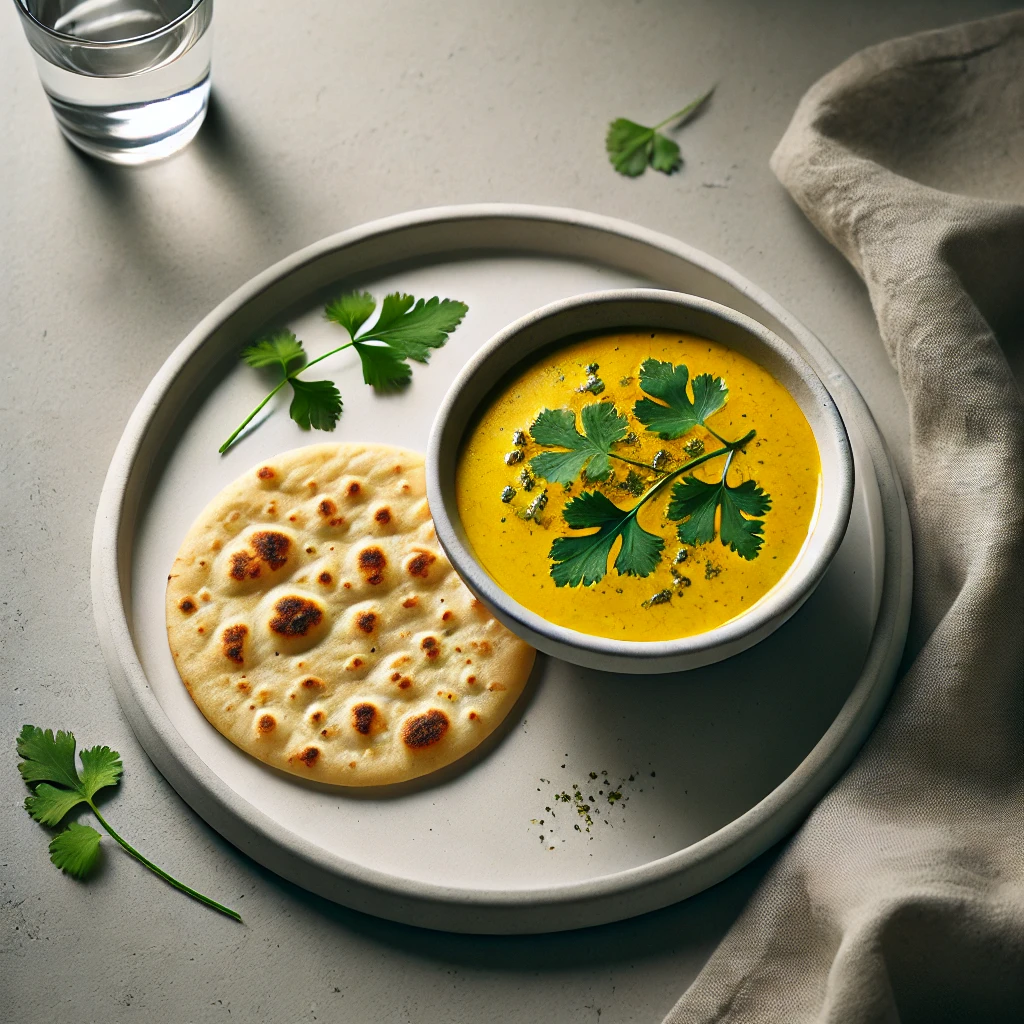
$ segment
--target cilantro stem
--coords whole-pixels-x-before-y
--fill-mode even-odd
[[[654,472],[660,474],[664,474],[667,470],[657,469],[649,464],[640,462],[614,453],[607,453],[609,457],[614,458],[629,464],[643,469],[649,472]]]
[[[304,364],[290,373],[286,374],[276,386],[252,411],[221,446],[218,450],[219,454],[224,454],[244,429],[277,393],[288,383],[317,363],[343,350],[352,347],[355,343],[355,339],[350,341]]]
[[[239,435],[252,420],[281,389],[287,383],[290,378],[286,375],[278,384],[252,411],[221,446],[218,450],[219,454],[224,454]]]
[[[649,488],[645,494],[641,496],[629,515],[634,516],[644,504],[669,483],[685,472],[689,471],[706,462],[724,455],[728,456],[725,471],[727,472],[735,451],[741,449],[757,434],[752,428],[745,436],[736,441],[723,441],[724,447],[697,457],[691,460],[672,472],[668,473]]]
[[[673,122],[687,117],[695,113],[711,96],[717,86],[712,86],[709,90],[697,99],[692,101],[679,111],[675,113],[658,124],[653,127],[652,132],[656,132],[663,127]]]
[[[109,824],[103,817],[91,798],[87,802],[98,820],[110,837],[116,842],[130,855],[171,885],[210,907],[240,922],[242,921],[240,914],[202,894],[174,878],[143,855],[123,839]]]

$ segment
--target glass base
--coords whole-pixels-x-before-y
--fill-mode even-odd
[[[104,107],[77,105],[55,96],[48,96],[61,131],[67,140],[77,148],[93,157],[121,165],[141,165],[166,158],[180,151],[195,137],[206,116],[211,81],[207,76],[191,88],[165,99],[137,104]]]

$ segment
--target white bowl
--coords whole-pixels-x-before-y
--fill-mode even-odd
[[[477,352],[452,384],[436,416],[426,452],[427,494],[439,541],[464,582],[506,627],[543,652],[589,668],[634,673],[649,673],[692,669],[735,655],[765,638],[796,612],[822,579],[845,534],[852,504],[855,463],[840,412],[815,372],[791,347],[758,322],[723,305],[691,295],[652,289],[628,289],[585,294],[547,305],[504,328]],[[465,433],[498,384],[516,368],[529,366],[538,350],[580,333],[647,328],[686,332],[714,340],[753,360],[772,374],[794,398],[812,428],[822,462],[819,504],[806,542],[789,572],[752,608],[722,625],[697,635],[662,641],[626,641],[594,636],[551,623],[511,598],[478,562],[462,525],[455,498],[456,463]]]

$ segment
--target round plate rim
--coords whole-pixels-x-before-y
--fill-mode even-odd
[[[535,933],[607,923],[668,905],[723,880],[790,832],[837,778],[870,733],[891,691],[909,624],[911,577],[910,527],[901,483],[869,410],[852,381],[816,336],[757,286],[719,260],[668,235],[615,218],[568,208],[504,203],[483,203],[429,208],[378,219],[337,233],[296,251],[250,279],[217,306],[174,349],[148,385],[130,417],[112,459],[99,500],[92,545],[91,577],[94,612],[102,651],[120,705],[148,756],[183,799],[227,840],[272,871],[331,900],[385,918],[423,926],[478,933]],[[151,690],[134,647],[120,588],[120,539],[122,511],[139,446],[167,391],[205,340],[227,319],[279,280],[333,252],[398,230],[479,219],[541,222],[600,231],[673,255],[730,284],[784,325],[798,340],[829,389],[842,389],[845,408],[854,412],[878,480],[885,531],[885,574],[881,604],[863,672],[836,718],[796,769],[758,803],[714,833],[681,850],[639,866],[584,881],[529,889],[465,889],[395,877],[308,845],[268,815],[257,810],[206,765],[178,733]]]

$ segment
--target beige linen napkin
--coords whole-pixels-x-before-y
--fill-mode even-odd
[[[906,394],[911,416],[911,478],[906,481],[915,544],[914,609],[904,674],[879,725],[852,766],[806,821],[707,966],[666,1019],[673,1024],[704,1022],[966,1022],[1024,1021],[1024,406],[1006,356],[1019,367],[1024,341],[1024,33],[1024,11],[887,43],[859,53],[815,85],[805,97],[772,159],[773,170],[815,226],[847,257],[867,284],[879,327]]]

